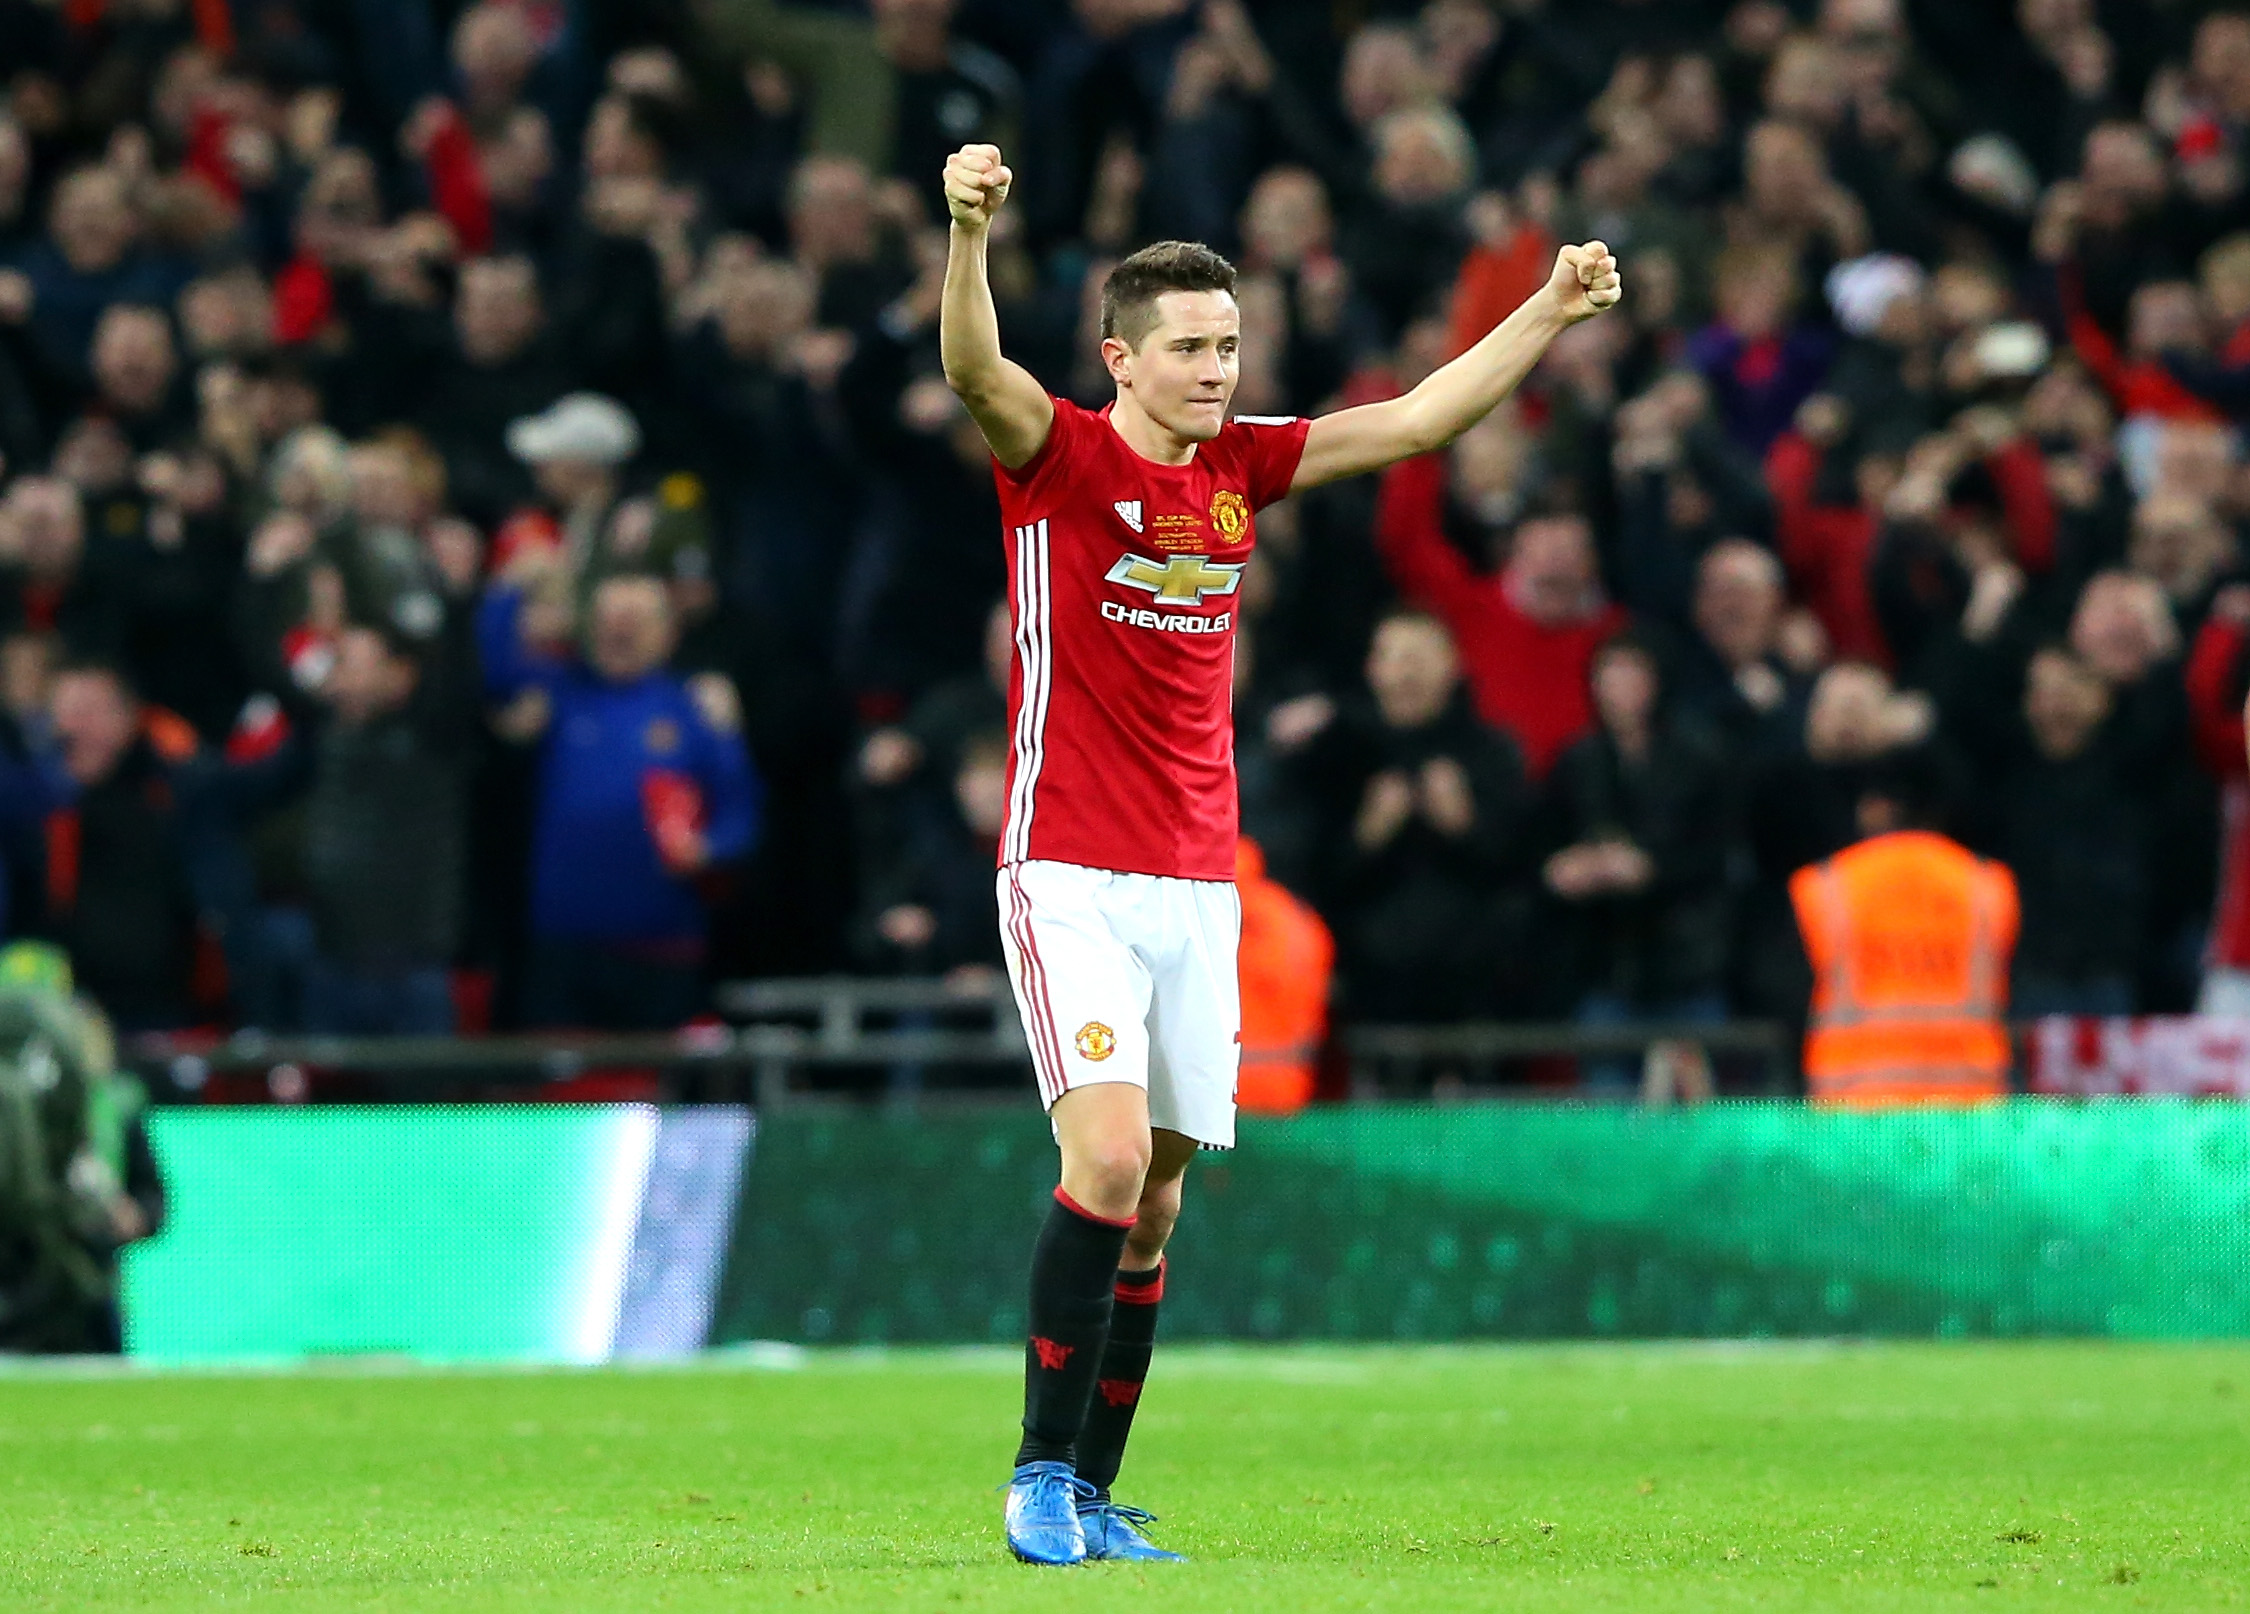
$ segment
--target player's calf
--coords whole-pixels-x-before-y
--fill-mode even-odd
[[[1095,1215],[1058,1187],[1035,1247],[1029,1297],[1025,1408],[1017,1464],[1068,1461],[1087,1414],[1110,1326],[1113,1287],[1129,1221]]]

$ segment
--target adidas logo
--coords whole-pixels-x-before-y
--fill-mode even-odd
[[[1142,501],[1118,501],[1113,504],[1113,508],[1123,521],[1137,534],[1143,533]]]

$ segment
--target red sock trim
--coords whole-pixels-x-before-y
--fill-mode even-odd
[[[1115,1284],[1113,1292],[1115,1300],[1120,1303],[1154,1305],[1162,1299],[1165,1273],[1165,1261],[1161,1256],[1151,1281],[1139,1284],[1129,1284],[1121,1280]]]
[[[1059,1184],[1054,1193],[1054,1199],[1067,1210],[1084,1219],[1105,1226],[1128,1229],[1135,1225],[1135,1219],[1130,1217],[1120,1219],[1102,1216],[1092,1212],[1076,1202]]]

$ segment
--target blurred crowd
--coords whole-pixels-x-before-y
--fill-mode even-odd
[[[1624,309],[1569,331],[1512,403],[1448,451],[1268,511],[1245,593],[1236,696],[1245,829],[1336,934],[1338,1012],[1361,1021],[1801,1015],[1807,986],[1786,881],[1850,841],[1868,780],[1906,781],[1955,836],[2013,869],[2022,899],[2015,1003],[2027,1013],[2250,1009],[2250,799],[2240,714],[2249,668],[2250,10],[2189,0],[873,0],[824,6],[764,0],[0,0],[0,853],[6,932],[55,938],[119,1026],[384,1031],[679,1024],[722,976],[829,971],[987,974],[1000,963],[990,870],[1004,802],[1007,621],[989,462],[936,362],[944,154],[971,139],[999,142],[1019,177],[991,251],[1006,346],[1059,394],[1107,399],[1092,326],[1107,265],[1151,238],[1207,239],[1243,267],[1241,413],[1311,413],[1407,388],[1541,283],[1558,243],[1602,238],[1625,266]]]

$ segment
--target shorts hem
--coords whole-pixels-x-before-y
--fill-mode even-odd
[[[1148,1084],[1145,1077],[1137,1077],[1128,1071],[1121,1070],[1113,1074],[1094,1074],[1081,1079],[1067,1081],[1053,1099],[1044,1101],[1044,1107],[1049,1113],[1061,1096],[1076,1089],[1102,1085],[1131,1085],[1147,1093]]]
[[[1236,1147],[1235,1129],[1231,1126],[1226,1129],[1227,1139],[1223,1142],[1200,1134],[1205,1128],[1173,1123],[1172,1119],[1151,1114],[1150,1129],[1175,1132],[1195,1143],[1199,1151],[1230,1152]],[[1131,1085],[1146,1091],[1146,1083],[1121,1074],[1074,1083],[1064,1089],[1065,1094],[1077,1088],[1104,1085]],[[1052,1124],[1053,1102],[1044,1102],[1043,1110]]]

